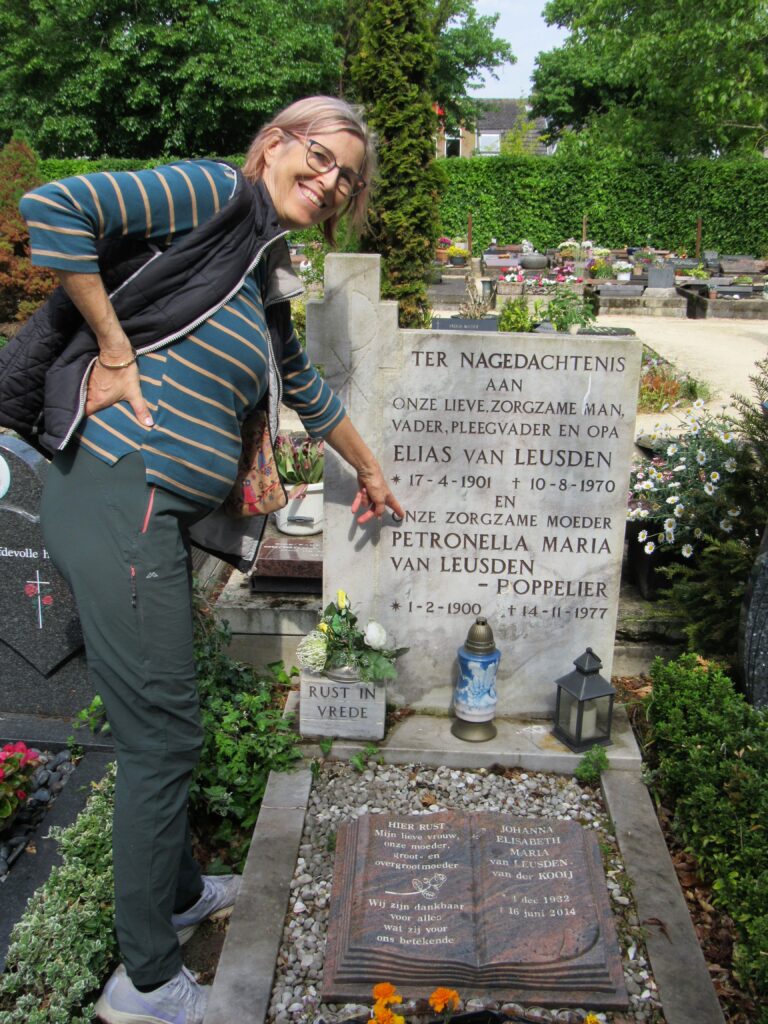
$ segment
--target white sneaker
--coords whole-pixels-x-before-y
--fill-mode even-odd
[[[210,990],[210,986],[200,986],[188,968],[183,967],[177,975],[165,984],[149,992],[144,993],[135,988],[121,964],[110,978],[95,1006],[95,1015],[105,1024],[202,1024],[206,1011]]]
[[[237,875],[205,876],[201,877],[203,882],[203,891],[197,902],[183,913],[172,915],[172,923],[177,932],[181,946],[191,938],[199,924],[208,919],[220,919],[228,917],[232,911],[240,889],[241,877]]]

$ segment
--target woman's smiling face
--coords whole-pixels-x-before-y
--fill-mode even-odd
[[[305,228],[325,222],[346,203],[347,199],[336,187],[340,169],[357,178],[365,156],[365,147],[361,139],[347,131],[312,133],[312,140],[334,156],[337,167],[320,174],[309,166],[306,159],[306,143],[304,139],[285,134],[277,135],[267,146],[264,153],[265,166],[263,180],[275,207],[281,226],[287,229]]]

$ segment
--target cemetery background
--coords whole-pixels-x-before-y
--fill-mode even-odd
[[[359,299],[359,294],[358,297]],[[362,294],[361,292],[360,294]]]

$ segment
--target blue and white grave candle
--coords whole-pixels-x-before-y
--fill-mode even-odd
[[[454,710],[457,718],[470,722],[489,722],[494,718],[497,704],[496,677],[501,654],[496,647],[491,629],[485,617],[478,617],[469,631],[464,645],[459,648],[457,653],[459,668],[454,695]]]

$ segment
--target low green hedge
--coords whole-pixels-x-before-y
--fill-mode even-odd
[[[613,247],[649,245],[694,253],[697,218],[702,217],[702,247],[724,253],[745,253],[768,258],[768,161],[762,158],[644,162],[578,157],[543,157],[525,156],[439,160],[446,184],[440,202],[441,232],[454,237],[465,237],[469,212],[473,220],[473,250],[476,256],[495,238],[504,243],[518,243],[525,237],[543,251],[572,236],[581,239],[583,216],[587,216],[587,235],[597,244]],[[44,180],[104,170],[138,170],[172,160],[128,160],[108,157],[99,160],[49,159],[39,161]],[[242,155],[218,158],[241,165]]]
[[[658,658],[651,669],[653,689],[646,708],[650,729],[649,752],[654,768],[650,779],[662,798],[672,803],[674,810],[674,829],[712,883],[717,904],[733,918],[739,934],[734,953],[734,969],[741,985],[763,1007],[755,1024],[768,1024],[768,714],[749,705],[722,670],[703,663],[692,653],[667,664]]]

